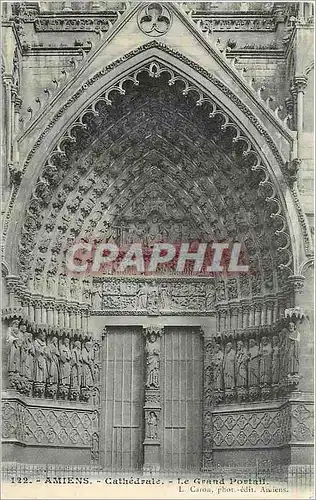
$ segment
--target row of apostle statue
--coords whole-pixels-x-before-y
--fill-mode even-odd
[[[233,342],[229,340],[224,346],[218,343],[214,344],[212,351],[212,359],[209,368],[211,375],[210,385],[212,385],[213,399],[215,403],[232,401],[238,394],[242,400],[246,399],[249,395],[256,399],[260,396],[269,396],[274,392],[269,389],[284,386],[291,387],[298,382],[299,366],[299,334],[294,323],[290,322],[287,328],[283,328],[279,334],[272,337],[264,336],[258,340],[252,337],[248,340],[237,340],[234,347]],[[275,395],[281,395],[275,391]]]
[[[57,398],[63,399],[88,401],[92,390],[98,378],[98,365],[95,361],[94,350],[91,341],[71,340],[67,337],[59,338],[52,336],[48,339],[43,331],[34,336],[27,328],[27,324],[14,320],[8,330],[7,341],[9,347],[8,362],[8,374],[11,387],[28,396]]]

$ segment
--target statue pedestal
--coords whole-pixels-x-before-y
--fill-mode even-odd
[[[144,456],[143,469],[144,472],[160,472],[160,442],[156,440],[150,439],[146,439],[143,443]]]

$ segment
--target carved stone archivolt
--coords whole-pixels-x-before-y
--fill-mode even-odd
[[[64,269],[64,254],[66,247],[83,238],[111,239],[119,243],[146,238],[150,240],[176,239],[232,239],[238,234],[248,252],[251,271],[258,273],[255,278],[258,282],[256,293],[267,292],[283,287],[284,278],[291,272],[291,255],[290,240],[275,190],[261,161],[249,142],[223,112],[199,92],[197,101],[191,98],[191,86],[167,68],[152,63],[111,89],[93,107],[91,113],[84,113],[46,163],[42,175],[38,180],[25,218],[20,251],[20,272],[30,278],[28,266],[32,254],[34,263],[31,275],[42,274],[45,282],[47,274],[60,280]],[[100,144],[89,150],[90,135],[95,126],[104,131]],[[114,100],[120,103],[120,115],[110,129],[111,111],[105,106]],[[210,141],[204,110],[211,121],[213,133]],[[102,143],[110,146],[101,155],[96,151]],[[164,92],[165,80],[173,87],[174,91]],[[126,93],[122,85],[127,85],[130,90],[123,99],[117,95]],[[235,169],[230,169],[230,158],[234,159]],[[132,89],[132,84],[140,86],[141,92]],[[231,282],[230,297],[234,297],[234,288]],[[83,158],[79,149],[84,148],[87,153]],[[180,96],[189,94],[186,103]]]
[[[285,258],[285,253],[287,253],[286,247],[287,248],[289,244],[289,239],[287,239],[287,244],[282,246],[283,249],[282,252],[279,252],[279,264],[282,268],[283,270],[287,268],[288,262],[289,262],[287,258]],[[280,226],[277,230],[278,232],[277,234],[279,238],[283,237],[284,233],[285,234],[282,228]],[[62,149],[61,149],[58,147],[56,151],[57,156],[63,156]],[[52,161],[49,161],[50,167],[50,169],[55,169],[53,165],[54,161],[55,163],[55,158],[52,163]],[[81,127],[84,125],[80,118],[77,124],[77,126]],[[76,140],[76,137],[70,135],[68,136],[70,140]],[[277,215],[275,220],[279,223],[281,220],[279,216],[280,215]],[[282,262],[282,258],[280,261],[280,257],[282,253],[283,252],[284,254],[284,258]],[[268,188],[268,184],[266,184],[267,179],[265,179],[264,183]],[[269,201],[270,199],[272,203],[272,200],[273,196],[269,196]],[[106,96],[105,101],[106,102],[108,102],[108,98]],[[243,138],[241,137],[238,139],[236,137],[236,140],[241,140]],[[164,47],[165,46],[162,46],[162,50]],[[100,78],[102,75],[103,74],[100,74]],[[110,224],[107,224],[107,228],[109,225]],[[56,158],[56,155],[53,156]],[[280,159],[281,163],[283,162]],[[92,112],[93,113],[94,113],[93,109]],[[96,109],[94,108],[93,108],[94,110]],[[79,219],[78,222],[80,222]],[[277,155],[277,150],[276,153]],[[58,151],[59,149],[59,153]]]

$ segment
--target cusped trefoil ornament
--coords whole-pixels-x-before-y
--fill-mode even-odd
[[[151,3],[143,8],[139,13],[138,18],[138,24],[141,31],[149,36],[154,37],[158,37],[168,32],[171,26],[172,20],[171,14],[168,8],[164,5],[157,3]]]

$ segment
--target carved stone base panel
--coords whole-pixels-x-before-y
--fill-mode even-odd
[[[9,444],[22,443],[25,447],[32,446],[42,447],[49,449],[50,447],[63,449],[65,448],[96,449],[96,438],[99,434],[99,415],[97,411],[86,405],[70,403],[63,404],[62,402],[43,400],[40,402],[31,398],[3,398],[2,421],[2,430],[3,444]],[[63,464],[62,450],[60,460]],[[33,404],[35,400],[37,404]]]
[[[144,455],[143,472],[159,472],[161,468],[161,454],[160,443],[153,441],[148,442],[147,439],[144,443]]]
[[[214,449],[226,449],[282,447],[288,445],[290,432],[290,407],[286,404],[278,408],[269,406],[259,409],[251,408],[243,410],[227,411],[223,412],[215,410],[212,417],[213,423],[213,445]]]
[[[290,402],[291,416],[291,445],[310,444],[314,443],[314,407],[312,401],[294,401]]]

